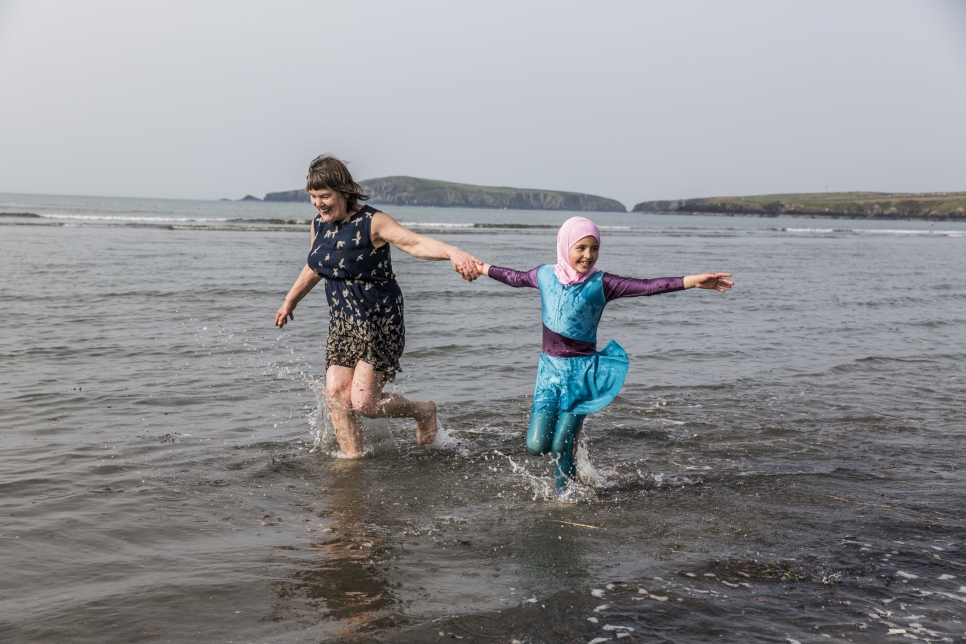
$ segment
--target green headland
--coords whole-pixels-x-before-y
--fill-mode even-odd
[[[735,197],[721,197],[644,202],[635,205],[632,212],[740,216],[898,220],[946,221],[966,221],[966,193],[905,193],[841,192],[830,193],[779,194]]]
[[[436,207],[490,208],[501,209],[586,211],[607,212],[626,212],[626,207],[618,201],[594,195],[560,191],[481,186],[432,180],[403,176],[395,176],[360,181],[371,202],[378,204]],[[265,196],[265,201],[309,201],[309,196],[304,189],[270,193]]]

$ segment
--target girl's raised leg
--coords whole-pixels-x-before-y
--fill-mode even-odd
[[[557,414],[553,412],[541,411],[533,410],[531,417],[526,441],[528,452],[532,455],[540,455],[550,453],[557,422]]]

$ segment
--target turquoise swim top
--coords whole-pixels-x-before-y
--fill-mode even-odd
[[[568,338],[596,345],[596,331],[607,302],[603,286],[603,272],[596,272],[582,282],[564,286],[557,278],[551,264],[540,266],[537,272],[537,283],[541,295],[543,324],[552,331]]]

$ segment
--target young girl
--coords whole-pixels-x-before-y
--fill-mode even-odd
[[[696,287],[722,292],[734,285],[728,273],[711,273],[672,278],[642,279],[624,278],[595,269],[600,245],[600,230],[591,220],[581,217],[573,217],[564,223],[557,234],[557,263],[522,272],[481,263],[480,272],[513,287],[539,288],[542,305],[543,339],[527,441],[528,452],[536,456],[550,452],[556,463],[556,489],[562,496],[576,476],[575,455],[576,440],[586,415],[603,409],[619,393],[628,370],[628,360],[625,350],[612,339],[599,353],[596,348],[596,331],[605,305],[614,299],[671,292]]]

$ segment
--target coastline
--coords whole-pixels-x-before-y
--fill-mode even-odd
[[[631,212],[644,213],[693,214],[712,216],[738,216],[786,218],[875,220],[887,221],[894,220],[935,222],[939,221],[960,222],[966,221],[966,193],[902,193],[842,192],[832,193],[777,194],[733,197],[716,197],[642,202],[635,205]]]

